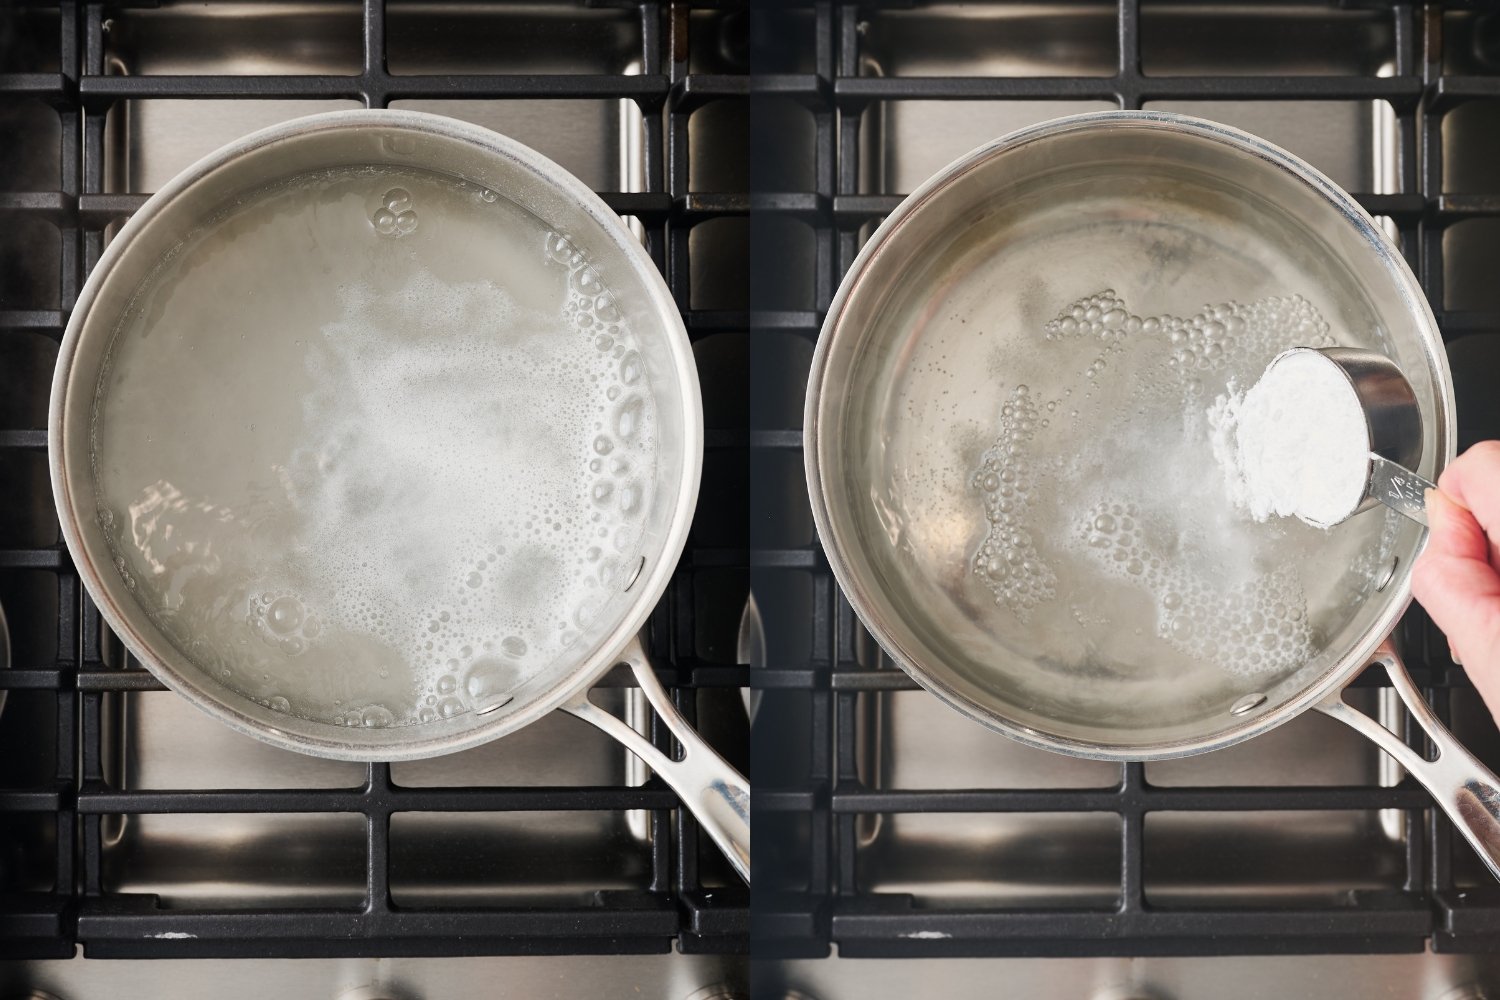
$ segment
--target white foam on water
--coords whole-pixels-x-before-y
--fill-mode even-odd
[[[568,653],[637,558],[656,469],[656,411],[632,332],[583,252],[502,197],[437,175],[343,171],[254,198],[192,240],[156,275],[123,320],[96,407],[95,446],[100,515],[122,571],[145,608],[204,670],[271,709],[322,721],[377,728],[499,708],[528,678]]]

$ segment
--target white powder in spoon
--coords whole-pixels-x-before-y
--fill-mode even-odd
[[[1368,477],[1368,429],[1363,410],[1354,389],[1335,363],[1315,351],[1296,351],[1277,359],[1248,392],[1221,395],[1209,410],[1214,455],[1223,470],[1228,497],[1260,522],[1272,516],[1294,516],[1320,527],[1332,526],[1347,517],[1361,501]]]

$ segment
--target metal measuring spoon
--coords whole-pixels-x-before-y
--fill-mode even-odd
[[[1365,490],[1359,503],[1341,517],[1326,523],[1328,528],[1380,503],[1427,527],[1425,490],[1436,488],[1434,484],[1411,470],[1421,459],[1423,433],[1420,408],[1413,388],[1399,367],[1389,357],[1371,350],[1337,347],[1331,348],[1294,348],[1277,356],[1267,370],[1291,354],[1309,354],[1321,356],[1347,379],[1359,400],[1368,430],[1369,460]]]

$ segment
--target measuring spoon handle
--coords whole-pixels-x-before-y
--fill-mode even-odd
[[[1434,483],[1400,465],[1371,452],[1371,472],[1369,495],[1381,503],[1425,527],[1428,523],[1425,502],[1425,490],[1436,488]]]

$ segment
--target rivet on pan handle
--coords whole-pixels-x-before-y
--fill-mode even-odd
[[[1391,678],[1393,687],[1437,750],[1437,757],[1429,762],[1389,730],[1344,702],[1342,689],[1334,692],[1315,707],[1357,730],[1390,754],[1433,795],[1434,799],[1483,860],[1493,876],[1500,880],[1500,780],[1454,738],[1438,719],[1415,686],[1389,640],[1378,649],[1371,663],[1380,663]]]
[[[620,719],[590,702],[585,690],[563,705],[563,709],[609,734],[648,764],[681,798],[746,883],[750,883],[750,792],[748,782],[708,745],[678,713],[658,680],[638,636],[626,648],[619,659],[628,664],[653,707],[684,749],[683,760],[674,761]]]

